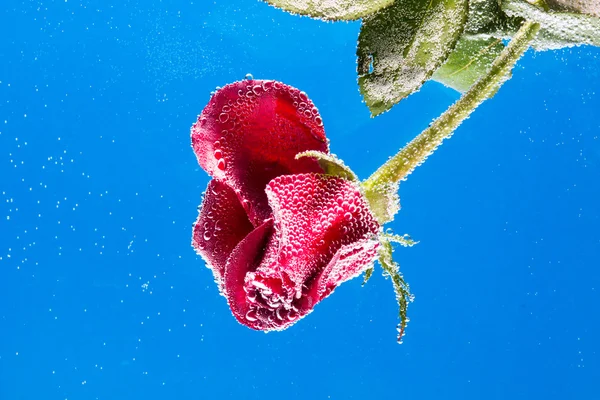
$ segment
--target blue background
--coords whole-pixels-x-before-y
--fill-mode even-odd
[[[600,50],[589,47],[526,54],[495,98],[482,105],[433,156],[400,186],[402,209],[390,227],[421,242],[415,247],[394,252],[416,298],[408,311],[411,319],[403,345],[396,344],[397,307],[390,282],[377,273],[363,289],[359,278],[343,285],[307,318],[284,332],[263,334],[238,325],[213,283],[212,275],[190,246],[192,226],[208,176],[198,167],[189,141],[189,128],[215,88],[252,74],[258,79],[277,79],[306,91],[321,111],[332,149],[364,179],[458,97],[458,93],[432,82],[381,117],[371,119],[356,86],[354,54],[360,23],[328,23],[292,16],[254,0],[144,1],[7,1],[0,8],[0,399],[399,399],[598,399],[600,335],[600,178]]]

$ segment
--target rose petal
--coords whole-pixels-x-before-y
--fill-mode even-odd
[[[330,262],[317,279],[311,289],[311,298],[316,298],[320,301],[332,293],[335,288],[345,281],[349,280],[361,274],[367,268],[372,265],[377,255],[377,250],[379,246],[379,241],[375,239],[366,239],[349,245],[342,246],[336,253]]]
[[[193,148],[200,164],[210,175],[223,181],[236,191],[255,227],[259,225],[271,215],[264,189],[270,180],[280,175],[311,172],[323,172],[316,161],[308,158],[296,160],[294,155],[307,150],[329,151],[320,116],[316,108],[303,92],[275,81],[246,80],[230,84],[221,89],[213,96],[193,127],[191,132]]]
[[[202,256],[208,267],[212,269],[216,280],[220,287],[222,286],[226,262],[231,252],[246,235],[252,231],[253,227],[248,218],[234,191],[225,184],[213,179],[208,184],[197,220],[194,225],[192,244],[198,254]]]
[[[247,247],[243,240],[234,252],[249,254],[253,261],[248,263],[242,256],[228,262],[227,275],[234,264],[238,274],[235,286],[237,296],[233,299],[239,309],[236,314],[240,322],[255,329],[266,330],[278,330],[286,328],[311,311],[315,304],[328,295],[336,286],[366,269],[374,260],[378,243],[376,238],[379,228],[362,195],[355,184],[342,178],[320,174],[297,174],[277,177],[270,182],[266,190],[275,220],[275,232],[270,239],[254,240],[255,245],[264,246],[263,250]],[[244,276],[243,292],[240,288],[242,272]],[[229,278],[225,285],[230,288]]]
[[[299,285],[305,284],[328,264],[336,253],[342,246],[351,245],[376,236],[379,230],[379,226],[370,211],[364,198],[354,183],[338,177],[316,174],[301,174],[279,177],[270,182],[266,189],[274,215],[276,226],[280,233],[280,241],[281,251],[278,261],[292,281]]]
[[[247,274],[253,272],[263,262],[268,262],[277,246],[274,242],[273,229],[273,220],[269,219],[251,232],[238,244],[232,252],[226,265],[225,272],[225,294],[233,314],[240,323],[255,329],[261,329],[252,318],[247,317],[251,304],[244,289],[244,285]]]

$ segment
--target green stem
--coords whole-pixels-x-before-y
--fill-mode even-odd
[[[454,131],[483,101],[492,96],[510,76],[512,68],[525,52],[540,28],[539,23],[525,21],[509,44],[494,61],[489,71],[478,81],[455,103],[418,136],[399,152],[391,158],[366,180],[362,185],[366,195],[375,194],[382,187],[404,180],[418,165],[422,164],[433,151],[441,144],[443,140],[451,136]]]

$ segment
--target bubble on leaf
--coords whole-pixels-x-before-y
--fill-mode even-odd
[[[499,0],[470,0],[468,18],[464,33],[468,39],[489,39],[490,37],[497,38],[508,38],[513,36],[517,31],[522,23],[522,19],[518,17],[509,17],[502,11]]]
[[[600,1],[596,0],[546,0],[546,4],[548,5],[550,9],[557,11],[564,11],[585,14],[599,18],[600,18]]]
[[[424,2],[417,0],[399,0],[393,5],[363,19],[357,47],[359,84],[360,90],[373,116],[388,110],[401,100],[419,89],[423,84],[447,58],[457,42],[467,20],[468,8],[468,0],[435,0]]]
[[[460,39],[455,49],[450,55],[446,63],[439,68],[431,78],[460,92],[465,92],[480,78],[484,76],[487,72],[496,58],[504,48],[504,46],[501,39],[491,38],[471,38],[467,36]]]
[[[394,0],[264,0],[274,6],[294,14],[298,14],[325,20],[355,20],[364,17],[392,4]]]
[[[541,28],[536,38],[533,43],[533,47],[537,50],[550,50],[587,44],[596,46],[600,46],[600,19],[593,16],[570,12],[547,11],[542,8],[535,6],[524,0],[504,0],[502,3],[502,9],[508,15],[521,17],[525,19],[539,23]]]

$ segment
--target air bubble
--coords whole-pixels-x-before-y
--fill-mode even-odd
[[[226,164],[224,159],[222,158],[218,160],[217,164],[217,168],[222,171],[224,171],[226,167]]]
[[[285,310],[280,307],[279,309],[278,307],[275,313],[278,319],[281,321],[286,317],[288,316],[286,315],[285,314]]]
[[[257,297],[256,290],[255,292],[254,290],[249,293],[248,293],[246,297],[247,297],[248,301],[252,303],[256,303],[256,299]]]
[[[251,73],[247,73],[245,76],[245,79],[248,80],[254,80],[254,78],[252,74]]]
[[[263,91],[263,89],[261,85],[255,85],[252,89],[253,93],[257,96],[261,95]]]
[[[214,231],[217,232],[221,230],[222,228],[222,223],[219,221],[215,221],[214,227]]]
[[[262,84],[262,89],[263,87],[264,91],[268,91],[272,89],[273,85],[273,82],[271,81],[264,81]]]
[[[255,322],[257,319],[256,310],[252,309],[246,313],[246,319],[251,322]]]

